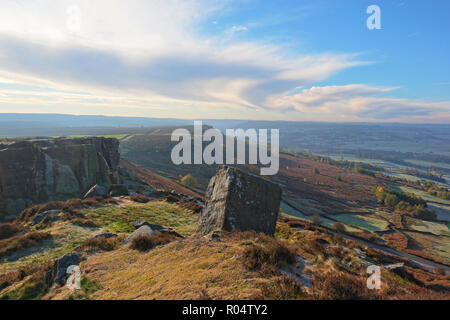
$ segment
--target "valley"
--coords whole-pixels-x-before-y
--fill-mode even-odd
[[[197,165],[173,165],[170,159],[170,152],[175,143],[169,140],[173,127],[159,127],[137,134],[104,135],[105,139],[117,139],[121,161],[116,163],[116,181],[125,184],[131,194],[114,197],[100,197],[85,200],[55,199],[60,201],[38,204],[26,209],[10,223],[22,231],[0,241],[6,247],[32,233],[49,234],[50,237],[7,252],[0,264],[0,298],[75,299],[195,299],[207,296],[216,299],[243,299],[287,297],[299,299],[326,298],[326,290],[320,287],[317,279],[335,269],[347,275],[356,265],[358,270],[372,261],[404,264],[400,276],[417,286],[414,292],[403,289],[401,283],[390,283],[401,290],[382,296],[388,299],[396,295],[412,297],[425,290],[430,297],[436,298],[449,287],[450,261],[449,201],[431,194],[427,188],[442,188],[445,184],[425,184],[423,179],[390,174],[399,168],[386,166],[384,161],[366,161],[356,158],[329,157],[285,150],[280,153],[280,170],[275,176],[264,177],[281,186],[283,193],[275,240],[291,247],[305,262],[276,264],[282,275],[291,274],[296,267],[306,271],[299,272],[303,289],[280,274],[261,270],[245,269],[244,257],[232,262],[247,251],[246,244],[269,246],[271,242],[254,234],[239,235],[231,233],[216,243],[196,236],[197,222],[205,200],[205,189],[219,166]],[[79,251],[87,260],[81,264],[87,289],[75,296],[65,288],[48,287],[39,280],[43,270],[32,266],[49,266],[56,258]],[[120,244],[123,239],[135,230],[133,224],[138,220],[170,228],[183,238],[151,250],[145,255]],[[430,209],[435,214],[431,218],[416,215],[417,208],[411,204],[401,207],[380,200],[378,192],[381,188],[385,193],[425,204],[425,213]],[[353,263],[341,265],[335,260],[335,247],[344,252]],[[239,169],[258,175],[259,167],[252,165],[238,165]],[[36,216],[56,209],[56,216],[46,216],[42,222],[35,224]],[[181,179],[187,175],[193,175],[196,185],[183,185]],[[105,234],[117,235],[111,240],[92,241]],[[282,293],[272,289],[280,281],[286,283]],[[139,274],[145,265],[156,263],[158,267]],[[83,134],[59,139],[92,139]],[[203,277],[194,279],[189,276],[208,270]],[[17,139],[3,144],[3,149],[21,141]],[[381,298],[371,293],[358,292],[368,298]],[[188,282],[193,284],[189,290],[180,291]],[[171,265],[179,265],[183,273],[178,273]],[[317,244],[317,238],[328,245]],[[18,270],[24,275],[16,279]],[[161,286],[169,280],[170,286]],[[357,282],[363,278],[351,278]],[[190,258],[194,251],[196,259]]]

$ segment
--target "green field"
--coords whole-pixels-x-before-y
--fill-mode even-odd
[[[428,206],[430,209],[435,211],[438,220],[450,222],[450,206],[448,205],[439,204],[435,203],[429,203]]]
[[[335,219],[347,224],[366,230],[370,232],[382,231],[386,230],[388,226],[388,222],[384,220],[367,216],[360,215],[354,214],[340,214],[332,217]]]
[[[426,201],[428,202],[432,202],[446,205],[450,205],[450,200],[445,200],[428,194],[423,191],[408,187],[404,186],[394,186],[392,185],[390,186],[393,190],[401,192],[406,192],[414,194],[421,197],[422,198]]]
[[[442,263],[449,264],[450,258],[450,238],[441,236],[430,235],[417,233],[418,232],[405,231],[405,235],[406,234],[418,242],[420,246],[422,246],[422,250],[433,259],[437,261]]]
[[[450,231],[448,225],[444,223],[440,223],[427,221],[416,219],[409,217],[405,217],[404,220],[406,223],[409,229],[424,232],[433,233],[431,234],[439,235],[450,236]]]
[[[307,216],[303,214],[297,210],[293,208],[284,202],[282,202],[280,206],[282,210],[282,214],[287,217],[290,217],[307,221],[311,221],[312,217],[311,216]],[[324,226],[328,228],[333,228],[333,227],[336,222],[321,215],[320,218],[320,225]],[[345,225],[346,231],[349,232],[357,232],[361,230],[359,230],[350,226],[351,225]]]
[[[419,160],[407,159],[409,160],[405,160],[405,161],[414,165],[417,165],[427,167],[437,167],[441,168],[450,169],[450,164],[443,163],[433,162]]]

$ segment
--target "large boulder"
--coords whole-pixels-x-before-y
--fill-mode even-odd
[[[129,244],[135,239],[142,236],[155,236],[159,234],[147,225],[144,225],[142,226],[130,235],[123,241],[123,244]]]
[[[125,196],[129,195],[129,191],[126,185],[120,184],[112,184],[110,188],[109,195],[112,197]]]
[[[93,185],[100,184],[108,189],[111,184],[120,182],[113,178],[118,169],[119,157],[118,148],[119,144],[118,140],[98,137],[77,139],[56,139],[26,140],[7,145],[0,145],[0,221],[17,216],[26,207],[32,204],[82,197]]]
[[[36,225],[43,221],[45,218],[50,217],[54,217],[60,214],[61,211],[59,210],[50,210],[48,211],[42,212],[38,214],[35,216],[34,217],[31,223],[32,226]]]
[[[282,190],[278,185],[260,177],[246,173],[233,167],[222,166],[218,170],[216,174],[210,181],[207,190],[205,207],[201,213],[197,234],[206,235],[216,231],[229,231],[233,230],[242,231],[254,230],[272,236],[274,235],[280,204]]]
[[[59,285],[61,285],[61,286],[65,284],[70,274],[67,273],[68,268],[73,265],[77,266],[80,264],[81,260],[81,255],[78,253],[74,252],[74,253],[67,254],[60,258],[55,261],[53,269],[53,281]]]
[[[137,229],[141,228],[143,226],[147,226],[151,228],[153,230],[161,233],[165,233],[173,235],[180,238],[183,238],[183,236],[182,236],[176,232],[173,228],[168,227],[164,227],[160,225],[152,224],[149,223],[144,221],[138,220],[137,220],[133,222],[133,225],[136,230]]]
[[[95,236],[94,235],[94,239],[104,238],[108,239],[117,237],[117,234],[106,232],[107,233],[102,233]]]
[[[105,196],[108,194],[108,190],[104,187],[101,186],[97,184],[91,188],[84,196],[84,199],[91,198],[99,196]]]

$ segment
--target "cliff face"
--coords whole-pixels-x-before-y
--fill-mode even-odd
[[[91,187],[96,184],[108,187],[111,183],[116,183],[117,169],[120,157],[118,150],[119,144],[118,140],[94,137],[92,138],[45,140],[33,141],[23,141],[8,145],[0,145],[0,221],[16,216],[26,207],[32,204],[37,203],[68,199],[82,196]]]

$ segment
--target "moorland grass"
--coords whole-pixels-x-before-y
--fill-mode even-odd
[[[119,232],[130,233],[134,231],[133,222],[139,220],[172,228],[181,235],[186,236],[192,235],[196,231],[198,219],[198,216],[188,209],[182,208],[175,203],[169,203],[165,201],[151,201],[146,203],[131,203],[120,206],[115,206],[109,205],[97,208],[89,208],[81,210],[84,215],[98,225],[111,232],[117,233]]]

